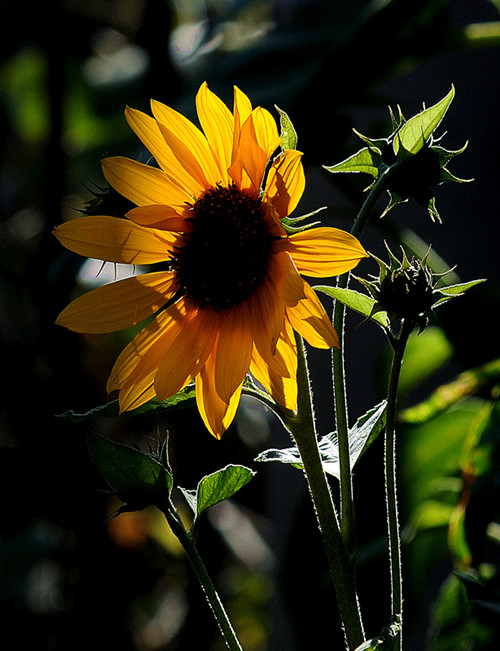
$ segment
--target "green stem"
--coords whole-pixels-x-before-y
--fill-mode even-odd
[[[199,554],[191,535],[186,530],[182,522],[173,507],[167,506],[163,511],[172,530],[179,540],[185,551],[202,588],[216,620],[227,647],[232,651],[244,651],[239,641],[215,587],[203,562]]]
[[[298,362],[297,380],[298,384],[298,407],[296,415],[288,411],[281,413],[283,423],[292,435],[300,453],[326,552],[335,590],[348,649],[355,649],[365,640],[356,590],[354,564],[344,545],[330,488],[323,467],[317,440],[306,357],[302,340],[297,334]]]
[[[394,642],[394,648],[402,649],[402,636],[401,631],[403,606],[400,533],[397,496],[396,457],[397,394],[404,353],[409,336],[414,326],[412,322],[403,321],[400,337],[391,341],[394,351],[388,386],[385,438],[385,463],[386,503],[388,526],[391,582],[391,619],[393,624],[399,623],[399,632]]]
[[[334,308],[333,325],[339,337],[340,349],[333,349],[332,355],[333,373],[334,382],[333,386],[336,420],[336,426],[338,437],[340,475],[341,521],[342,536],[349,553],[353,554],[355,547],[355,522],[351,464],[350,458],[348,412],[347,406],[343,349],[345,309],[343,305],[337,301]],[[338,278],[338,287],[347,287],[348,273]]]
[[[353,555],[355,548],[355,519],[349,443],[349,430],[345,380],[344,357],[343,351],[344,345],[345,306],[339,301],[335,301],[333,315],[333,325],[339,337],[340,349],[333,349],[332,362],[334,384],[333,388],[339,453],[341,499],[341,529],[344,542],[349,553]],[[380,197],[387,187],[387,181],[395,166],[391,166],[384,169],[373,186],[359,212],[350,233],[356,237],[360,236],[366,224]],[[338,278],[337,287],[346,288],[349,281],[349,274],[345,273]]]

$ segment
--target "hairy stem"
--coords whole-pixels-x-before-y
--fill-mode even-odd
[[[232,651],[244,651],[238,639],[216,589],[202,560],[191,536],[185,528],[176,512],[171,507],[167,506],[163,511],[174,533],[177,537],[182,545],[187,555],[204,593],[216,620],[227,647]]]
[[[348,649],[356,649],[364,640],[364,635],[356,589],[354,566],[351,558],[347,551],[343,541],[331,492],[323,467],[317,439],[305,352],[302,339],[297,335],[298,359],[298,371],[297,376],[299,389],[297,414],[291,415],[289,411],[281,415],[283,422],[292,435],[299,450],[325,548],[335,590]]]
[[[387,410],[385,436],[385,456],[384,463],[385,473],[386,505],[388,525],[389,550],[391,582],[391,619],[393,624],[398,624],[399,631],[394,642],[394,649],[402,649],[402,636],[401,632],[403,605],[400,531],[398,511],[396,465],[396,431],[398,387],[405,348],[414,324],[403,321],[401,332],[399,338],[392,341],[394,352],[389,379],[387,397]]]
[[[332,363],[334,383],[333,387],[336,421],[336,427],[338,435],[341,496],[341,529],[344,542],[349,553],[355,555],[355,520],[351,465],[349,447],[349,428],[344,363],[344,338],[345,306],[339,301],[335,301],[333,315],[333,325],[339,337],[340,348],[332,351]],[[385,168],[373,186],[359,212],[351,230],[352,235],[359,237],[368,221],[380,197],[387,187],[387,181],[395,166]],[[337,287],[347,288],[349,280],[349,272],[338,277]]]

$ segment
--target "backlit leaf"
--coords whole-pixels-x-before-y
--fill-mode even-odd
[[[382,156],[378,150],[366,147],[359,151],[343,161],[337,164],[330,166],[323,166],[328,171],[334,173],[365,173],[369,174],[375,178],[377,178],[379,173],[379,167],[382,161]]]
[[[88,433],[88,445],[92,459],[96,466],[124,504],[120,511],[127,511],[140,510],[151,505],[161,506],[169,496],[172,489],[173,479],[166,460],[136,448],[116,442],[94,433]]]
[[[231,497],[251,480],[255,474],[253,471],[246,467],[239,465],[229,465],[222,469],[204,477],[198,484],[196,494],[196,510],[199,515],[213,506]]]
[[[349,431],[349,441],[351,468],[354,468],[359,459],[381,432],[385,426],[386,401],[385,400],[361,417]],[[333,432],[321,438],[319,442],[319,449],[324,471],[340,480],[340,467],[337,438],[337,433]],[[256,460],[261,462],[276,461],[292,465],[297,468],[303,468],[300,454],[296,446],[284,449],[270,449],[261,453]]]
[[[418,152],[427,141],[433,132],[439,125],[444,117],[454,97],[455,93],[453,85],[451,90],[443,99],[433,106],[419,113],[407,121],[401,128],[394,139],[394,150],[397,155],[401,147],[407,154],[414,154]]]
[[[315,286],[314,289],[334,298],[363,316],[367,319],[371,319],[386,329],[388,324],[387,313],[384,311],[374,311],[376,301],[369,296],[350,289],[326,286]]]

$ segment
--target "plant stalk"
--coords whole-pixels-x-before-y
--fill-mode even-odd
[[[354,555],[356,542],[355,529],[355,518],[351,466],[349,444],[349,427],[346,391],[344,362],[345,316],[345,306],[339,301],[335,301],[333,312],[333,325],[339,337],[340,348],[332,351],[332,365],[334,382],[333,389],[339,453],[341,509],[341,529],[344,542],[349,554]],[[365,201],[361,207],[351,230],[351,234],[359,238],[366,224],[380,197],[387,187],[387,181],[395,166],[391,166],[384,169],[373,186]],[[350,274],[346,273],[338,277],[337,286],[344,289],[348,286]]]
[[[394,642],[394,649],[402,649],[402,621],[403,605],[400,531],[398,511],[397,490],[396,455],[396,433],[398,388],[402,364],[408,338],[414,326],[413,322],[403,321],[400,336],[391,341],[394,352],[388,385],[384,455],[386,502],[388,529],[391,584],[391,623],[398,624],[398,632]]]
[[[163,512],[172,530],[179,540],[183,547],[196,575],[216,620],[226,645],[231,651],[244,651],[238,639],[216,589],[204,564],[199,554],[195,544],[191,536],[184,526],[176,512],[167,506]]]
[[[283,413],[282,420],[294,439],[300,454],[324,544],[336,594],[341,619],[343,624],[346,642],[348,650],[355,650],[364,640],[364,635],[355,582],[355,574],[353,560],[347,552],[343,541],[331,492],[323,467],[317,440],[306,357],[302,338],[296,335],[298,354],[298,405],[297,414]]]

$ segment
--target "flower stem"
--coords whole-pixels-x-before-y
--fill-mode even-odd
[[[345,381],[344,356],[344,340],[345,306],[339,301],[335,301],[333,313],[333,325],[339,337],[340,348],[332,351],[332,363],[334,383],[333,388],[339,452],[341,508],[341,529],[344,542],[349,553],[353,555],[355,548],[355,520],[352,478],[349,444],[349,428]],[[361,207],[350,233],[356,237],[360,236],[366,224],[380,197],[387,187],[387,181],[393,170],[394,166],[384,168]],[[346,288],[348,284],[350,273],[345,273],[338,278],[337,287]]]
[[[302,339],[296,335],[298,354],[298,407],[296,415],[286,411],[281,414],[283,422],[292,435],[299,450],[325,548],[334,585],[348,650],[356,649],[365,640],[356,590],[354,566],[351,558],[347,551],[343,541],[331,492],[322,464],[316,433],[306,356]]]
[[[403,321],[400,336],[391,340],[394,351],[388,385],[384,461],[387,517],[388,523],[389,550],[391,581],[391,623],[398,624],[398,633],[394,641],[394,649],[402,649],[402,616],[403,606],[400,533],[397,498],[396,453],[396,436],[397,402],[398,387],[404,353],[409,336],[414,326],[413,322]]]
[[[238,639],[217,591],[199,554],[193,539],[189,532],[187,531],[174,508],[167,505],[163,512],[174,534],[176,535],[184,549],[196,575],[213,613],[225,642],[226,646],[232,651],[244,651]]]

